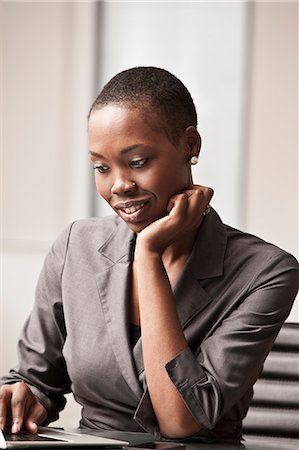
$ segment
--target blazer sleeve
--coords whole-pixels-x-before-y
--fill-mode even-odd
[[[18,366],[0,380],[0,384],[10,384],[19,381],[23,381],[28,384],[31,390],[39,399],[48,412],[47,423],[58,418],[58,412],[63,409],[65,403],[64,394],[70,391],[71,383],[67,371],[62,351],[66,335],[62,303],[61,280],[72,224],[63,232],[53,245],[45,260],[37,285],[34,307],[24,326],[18,342]]]
[[[207,429],[213,429],[221,417],[235,404],[241,399],[246,392],[254,384],[262,369],[263,363],[271,348],[276,337],[292,306],[298,287],[298,265],[295,258],[281,251],[265,262],[263,269],[251,282],[247,295],[241,303],[221,324],[210,337],[203,341],[195,353],[188,347],[165,365],[169,376],[195,420]],[[159,434],[153,417],[149,420],[149,411],[153,411],[149,397],[146,393],[141,400],[135,414],[135,419],[147,430],[157,435]]]

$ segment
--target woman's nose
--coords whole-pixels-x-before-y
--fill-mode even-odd
[[[133,181],[122,177],[117,177],[114,181],[113,185],[111,190],[112,194],[117,194],[119,195],[128,193],[132,192],[136,190],[136,182]]]

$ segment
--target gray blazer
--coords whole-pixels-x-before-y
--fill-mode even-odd
[[[132,351],[130,344],[129,325],[129,307],[131,266],[134,250],[135,236],[117,216],[77,221],[67,228],[57,240],[46,258],[38,283],[34,308],[22,332],[19,343],[19,366],[2,379],[2,383],[10,383],[21,379],[28,383],[47,409],[52,421],[65,404],[63,394],[71,391],[82,406],[81,426],[106,430],[149,431],[159,438],[160,434],[147,389],[143,366],[141,337]],[[241,434],[241,423],[246,414],[252,394],[252,387],[276,336],[291,308],[298,287],[298,266],[296,260],[288,253],[255,237],[224,225],[214,210],[205,218],[197,237],[192,254],[174,289],[175,300],[179,317],[189,346],[166,365],[167,372],[192,414],[204,427],[199,435],[204,437],[239,438]]]

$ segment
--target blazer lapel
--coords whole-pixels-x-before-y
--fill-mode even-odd
[[[174,288],[174,296],[178,313],[182,327],[185,328],[188,324],[196,315],[200,313],[205,306],[213,300],[203,288],[201,281],[223,275],[224,256],[227,244],[227,234],[225,228],[216,212],[212,209],[210,214],[206,216],[200,228],[189,259],[183,271]]]
[[[130,275],[130,269],[135,242],[135,236],[122,221],[118,226],[116,230],[100,248],[99,251],[101,259],[101,272],[96,276],[99,295],[101,302],[106,324],[111,337],[111,343],[122,374],[127,383],[138,399],[143,392],[137,377],[132,355],[130,343],[129,322],[129,313]]]

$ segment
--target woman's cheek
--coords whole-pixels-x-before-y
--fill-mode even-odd
[[[106,200],[107,194],[106,190],[107,190],[104,186],[102,182],[100,182],[99,178],[96,173],[95,177],[95,181],[96,187],[98,194]]]
[[[97,191],[101,196],[100,191],[100,184],[98,178],[97,173],[95,173],[95,183]]]

